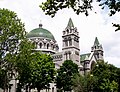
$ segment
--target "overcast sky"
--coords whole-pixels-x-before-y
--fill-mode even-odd
[[[112,17],[108,17],[107,10],[103,11],[98,7],[97,3],[94,3],[94,8],[92,12],[89,12],[89,16],[87,17],[83,14],[77,15],[70,9],[65,9],[61,11],[58,12],[54,18],[52,18],[49,16],[44,14],[44,13],[39,7],[42,1],[46,1],[44,0],[0,0],[0,8],[6,8],[13,11],[17,13],[18,17],[22,20],[23,23],[25,23],[25,28],[27,32],[28,32],[35,28],[38,28],[38,26],[40,22],[41,21],[43,25],[43,28],[48,29],[54,36],[60,48],[60,52],[61,51],[62,43],[62,32],[65,28],[67,25],[69,18],[72,18],[74,25],[75,26],[76,26],[79,32],[80,40],[80,44],[81,54],[88,53],[91,51],[91,45],[92,47],[96,36],[97,37],[98,37],[99,42],[102,44],[104,51],[104,55],[105,61],[109,61],[107,62],[116,65],[114,66],[120,67],[120,31],[118,32],[114,32],[115,28],[112,27],[112,23],[120,23],[120,15],[118,14]],[[96,12],[98,13],[95,13]]]

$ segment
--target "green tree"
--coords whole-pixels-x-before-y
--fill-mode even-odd
[[[93,70],[92,70],[88,73],[87,73],[84,75],[78,75],[74,77],[73,81],[74,85],[73,86],[73,90],[75,90],[75,92],[92,92],[90,91],[97,92],[119,92],[119,76],[120,78],[119,72],[119,68],[116,67],[110,64],[106,63],[103,61],[98,61],[96,65],[94,66]]]
[[[80,74],[75,76],[73,79],[73,85],[74,83],[73,88],[73,90],[76,92],[91,92],[93,89],[93,85],[96,80],[96,79],[93,75],[88,73],[87,75],[87,73],[84,75],[80,75]]]
[[[102,92],[118,92],[118,83],[113,80],[111,83],[109,79],[103,79],[103,81],[100,86],[100,90],[102,90]]]
[[[31,72],[32,74],[31,70],[33,69],[33,63],[35,62],[32,62],[32,58],[33,60],[32,56],[33,50],[35,46],[31,42],[26,39],[22,41],[21,41],[19,49],[19,52],[16,57],[14,62],[15,68],[15,69],[18,74],[16,77],[16,79],[20,80],[19,81],[17,91],[20,92],[23,87],[27,87],[26,88],[27,91],[31,83]]]
[[[31,70],[32,74],[31,73],[32,78],[31,76],[32,83],[31,81],[32,85],[30,85],[34,88],[37,88],[38,92],[40,92],[40,90],[45,89],[49,89],[49,83],[52,83],[54,79],[54,77],[56,73],[55,68],[55,63],[54,65],[53,60],[51,56],[46,54],[42,54],[38,52],[34,52],[36,53],[32,54],[32,57],[31,55],[33,62],[32,60],[33,64],[33,69]]]
[[[94,75],[92,76],[95,76],[97,80],[96,81],[93,86],[93,90],[99,92],[111,92],[112,89],[114,92],[118,91],[118,85],[119,87],[118,82],[118,76],[120,76],[117,72],[118,68],[110,64],[106,63],[103,61],[99,61],[92,71],[90,72]]]
[[[54,17],[57,11],[65,8],[72,8],[75,13],[76,11],[76,14],[83,13],[85,13],[85,15],[88,15],[88,10],[86,9],[90,9],[91,11],[92,7],[91,5],[92,1],[93,0],[47,0],[47,1],[41,4],[40,7],[45,13],[47,15],[52,15],[50,16]]]
[[[20,41],[23,39],[24,39],[26,33],[24,27],[24,25],[14,12],[7,9],[0,9],[0,60],[1,68],[5,70],[6,71],[5,75],[6,73],[6,77],[4,79],[3,77],[4,83],[4,90],[8,90],[7,89],[9,85],[9,81],[11,80],[11,74],[9,74],[13,72],[13,66],[14,66],[12,62],[14,61],[14,54],[15,56],[18,52],[19,46]],[[9,59],[7,58],[10,57]]]
[[[5,83],[6,71],[4,69],[0,69],[0,88],[4,89],[4,84],[5,86],[4,82]]]
[[[116,80],[117,78],[118,88],[118,92],[120,92],[120,68],[117,68],[117,76]]]
[[[45,13],[45,14],[49,15],[54,16],[57,11],[61,9],[68,8],[72,8],[75,13],[78,14],[84,12],[85,12],[86,15],[88,15],[88,9],[92,10],[93,6],[92,5],[93,0],[48,0],[45,2],[43,2],[40,6]],[[110,16],[114,15],[115,13],[120,11],[120,1],[118,0],[97,0],[95,1],[100,2],[99,6],[103,6],[102,7],[103,10],[105,7],[109,7],[108,8],[110,11]]]
[[[34,49],[34,44],[31,44],[29,41],[25,40],[21,42],[20,46],[20,50],[18,56],[17,55],[15,64],[16,66],[16,70],[18,73],[18,79],[19,81],[17,91],[20,92],[22,88],[26,88],[26,91],[28,91],[33,88],[37,88],[38,92],[43,89],[48,89],[49,87],[49,83],[52,83],[53,82],[56,71],[55,70],[55,65],[54,65],[52,57],[50,55],[44,54],[37,52],[36,52],[32,49]]]
[[[92,6],[93,0],[46,0],[48,1],[44,2],[40,5],[40,8],[44,11],[46,15],[51,15],[49,16],[54,17],[57,12],[58,11],[65,8],[72,8],[75,13],[77,14],[81,13],[85,13],[85,14],[87,17],[89,13],[88,12],[90,9],[91,11],[94,6]],[[120,12],[120,1],[118,0],[96,0],[96,2],[99,2],[99,7],[100,5],[102,10],[103,9],[107,8],[109,11],[109,13],[107,13],[111,16],[115,14],[116,12]],[[116,31],[120,30],[120,24],[113,24],[114,27],[116,27],[118,28],[114,31]]]
[[[56,77],[56,83],[57,87],[59,90],[70,91],[72,90],[73,83],[72,79],[76,73],[77,75],[78,73],[78,68],[77,64],[73,63],[73,61],[69,60],[68,60],[64,61],[64,62],[60,68],[60,69],[57,70],[58,75]]]

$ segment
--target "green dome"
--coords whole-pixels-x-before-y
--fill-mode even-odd
[[[53,35],[52,34],[52,33],[47,30],[43,28],[37,28],[35,29],[34,29],[27,34],[27,38],[34,37],[42,37],[50,39],[55,40]]]

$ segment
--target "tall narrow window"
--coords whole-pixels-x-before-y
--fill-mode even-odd
[[[49,49],[49,44],[47,44],[47,49]]]
[[[44,43],[44,48],[46,48],[46,43]]]
[[[67,52],[66,55],[66,61],[68,59],[67,56]]]
[[[69,43],[70,47],[72,44],[72,40],[70,38]]]
[[[52,87],[52,92],[54,92],[54,87]]]
[[[95,48],[96,50],[96,45]]]
[[[67,28],[67,33],[68,35],[69,31]]]
[[[71,59],[71,52],[69,50],[69,59]]]
[[[42,43],[40,43],[40,48],[42,48]]]
[[[65,41],[65,46],[68,46],[68,41]]]

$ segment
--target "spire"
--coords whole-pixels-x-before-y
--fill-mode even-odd
[[[69,21],[67,27],[72,28],[70,27],[74,27],[74,25],[71,18],[69,18]]]
[[[97,37],[96,36],[94,43],[94,45],[99,45],[100,44]]]
[[[39,29],[40,27],[41,29],[43,25],[42,24],[40,19]]]

